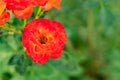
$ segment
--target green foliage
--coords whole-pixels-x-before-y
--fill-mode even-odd
[[[4,30],[0,29],[0,80],[120,80],[120,36],[119,38],[120,30],[120,9],[119,11],[120,5],[120,1],[118,0],[62,0],[61,6],[61,10],[52,9],[52,10],[45,13],[44,17],[57,20],[61,22],[62,22],[65,27],[68,38],[64,49],[63,54],[59,59],[49,59],[47,63],[42,65],[35,63],[27,56],[26,57],[25,51],[22,46],[21,43],[21,35],[12,33]],[[22,29],[23,24],[23,20],[21,19],[17,19],[13,14],[11,18],[11,19],[8,23],[12,25],[16,28],[18,29]],[[34,17],[39,7],[35,7],[33,14],[28,20],[29,22]]]

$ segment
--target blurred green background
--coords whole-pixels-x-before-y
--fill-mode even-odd
[[[68,38],[67,42],[66,42],[62,57],[58,59],[54,60],[55,59],[49,59],[49,60],[46,64],[42,65],[35,63],[33,63],[29,57],[25,58],[23,54],[25,54],[25,52],[22,48],[21,43],[21,35],[17,34],[14,34],[11,32],[0,30],[0,80],[120,80],[120,0],[62,0],[61,6],[61,10],[53,9],[45,13],[44,17],[54,20],[60,21],[65,27]],[[22,27],[23,20],[19,19],[20,20],[17,19],[12,15],[11,19],[8,23],[14,26],[14,27],[18,29],[22,29],[21,25]],[[27,20],[31,20],[36,12],[37,8],[35,8],[32,17]]]

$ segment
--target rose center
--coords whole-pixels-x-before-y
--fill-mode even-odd
[[[43,36],[41,36],[40,39],[40,43],[42,44],[46,44],[47,40],[48,41],[47,37]]]

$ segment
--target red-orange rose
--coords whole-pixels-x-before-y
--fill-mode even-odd
[[[4,0],[7,4],[7,8],[10,10],[24,10],[26,7],[31,6],[36,6],[36,4],[37,4],[35,0]]]
[[[8,12],[4,11],[2,15],[0,17],[0,25],[3,25],[8,19],[9,21],[10,15]]]
[[[23,10],[13,10],[13,14],[18,18],[24,18],[22,19],[29,18],[32,14],[32,10],[33,12],[32,7],[28,7]]]
[[[60,9],[58,8],[60,8],[60,4],[61,0],[40,0],[42,1],[36,0],[38,1],[38,5],[42,7],[43,9],[47,11],[51,9],[53,7]]]
[[[13,11],[14,15],[18,18],[29,18],[32,14],[32,8],[37,5],[37,2],[33,0],[3,0],[7,3],[7,7],[8,9]]]
[[[32,56],[30,57],[34,60],[33,61],[38,63],[41,64],[45,63],[48,59],[49,58],[57,58],[61,56],[63,48],[64,48],[64,43],[65,45],[66,39],[67,37],[63,26],[60,22],[54,21],[52,21],[48,19],[37,19],[33,20],[26,25],[23,32],[22,39],[22,43],[25,48],[26,48],[27,54],[27,55]]]
[[[44,6],[48,1],[49,0],[36,0],[38,5],[40,6]]]

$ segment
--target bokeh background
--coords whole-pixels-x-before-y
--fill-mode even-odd
[[[21,42],[21,36],[20,34],[16,34],[0,29],[0,80],[120,80],[120,0],[62,0],[61,7],[62,8],[58,10],[56,9],[52,9],[52,10],[45,13],[44,17],[54,20],[60,21],[65,27],[68,38],[67,42],[66,42],[62,57],[58,59],[49,59],[49,61],[45,64],[41,65],[33,62],[30,57],[24,57],[25,53],[25,51],[22,47]],[[17,19],[11,14],[11,18],[12,19],[7,22],[12,25],[16,28],[18,29],[22,29],[23,21],[22,19]],[[33,14],[31,18],[28,19],[28,21],[32,19],[37,11],[37,7],[36,7]]]

